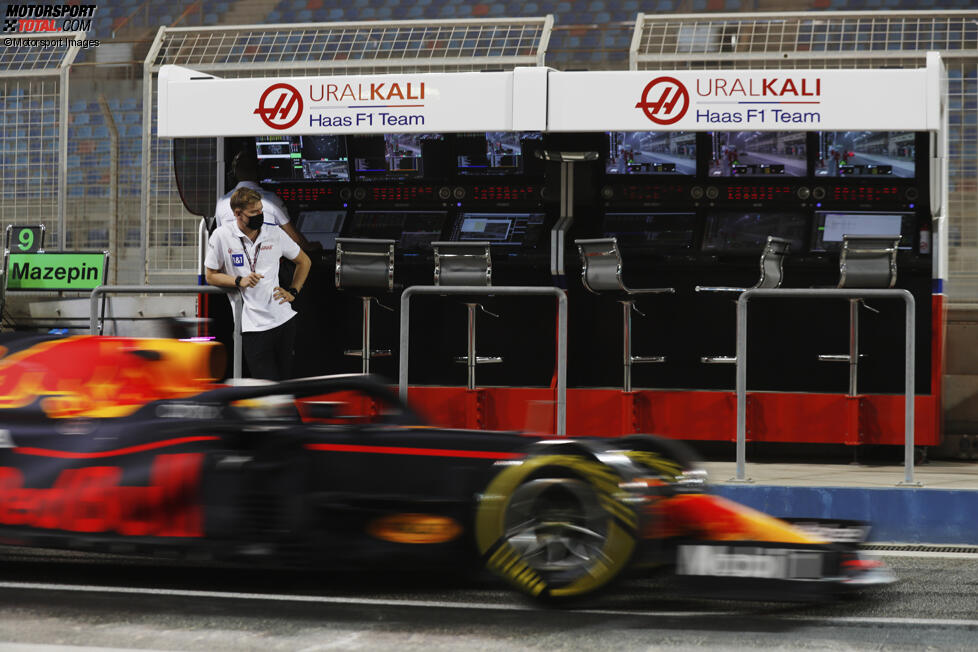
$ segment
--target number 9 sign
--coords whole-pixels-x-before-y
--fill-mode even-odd
[[[42,225],[12,225],[7,228],[6,239],[6,250],[18,253],[32,253],[42,251],[44,242],[45,227]]]

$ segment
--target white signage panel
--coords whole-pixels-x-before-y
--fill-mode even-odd
[[[549,74],[548,131],[695,131],[720,130],[799,131],[834,130],[928,130],[927,73],[926,69],[895,70],[817,70],[557,72]]]
[[[245,79],[188,78],[181,69],[178,74],[160,74],[159,137],[173,137],[401,133],[479,131],[508,131],[513,129],[513,72],[408,74]]]

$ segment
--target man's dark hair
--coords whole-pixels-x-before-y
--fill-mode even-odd
[[[232,162],[232,170],[235,177],[238,182],[247,181],[257,181],[258,177],[258,172],[257,159],[253,153],[246,150],[238,153],[234,158]]]

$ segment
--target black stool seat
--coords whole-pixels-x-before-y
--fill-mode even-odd
[[[894,287],[897,277],[897,254],[900,235],[855,235],[845,234],[842,241],[839,263],[840,275],[837,287],[848,289],[854,288],[877,289]],[[864,303],[861,298],[849,298],[849,354],[821,354],[817,357],[820,362],[845,363],[849,364],[849,396],[855,397],[858,392],[858,361],[866,355],[859,353],[859,306],[861,305],[873,312],[878,312]]]
[[[491,244],[487,241],[448,242],[439,241],[432,243],[435,261],[434,282],[436,286],[492,287],[492,275]],[[489,297],[483,294],[478,294],[463,302],[467,309],[467,355],[455,357],[456,362],[467,364],[467,389],[474,390],[476,385],[475,378],[477,366],[481,364],[501,363],[503,359],[497,356],[479,356],[476,352],[477,309],[495,317],[499,316],[485,309],[484,303]]]
[[[394,288],[394,239],[336,238],[335,284],[337,288],[344,291],[354,291],[361,297],[362,307],[362,323],[361,348],[357,350],[347,350],[343,354],[361,358],[361,371],[365,374],[370,373],[370,359],[377,357],[386,357],[391,355],[391,350],[372,350],[370,341],[371,303],[376,301],[380,306],[386,308],[378,301],[378,297],[391,293]]]
[[[632,331],[631,327],[632,311],[639,312],[634,304],[639,296],[654,294],[675,294],[675,289],[670,287],[648,288],[630,288],[625,285],[622,278],[623,261],[616,237],[595,239],[581,239],[575,240],[582,263],[582,283],[587,290],[595,294],[610,295],[623,305],[623,388],[625,392],[631,391],[631,368],[633,364],[666,362],[665,356],[634,356],[631,352]]]

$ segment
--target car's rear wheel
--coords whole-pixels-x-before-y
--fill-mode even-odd
[[[575,456],[554,455],[530,458],[518,466],[507,468],[494,479],[483,496],[477,517],[477,539],[488,568],[529,596],[557,600],[585,595],[603,586],[618,576],[631,559],[635,546],[636,514],[622,499],[618,476],[605,465]]]

